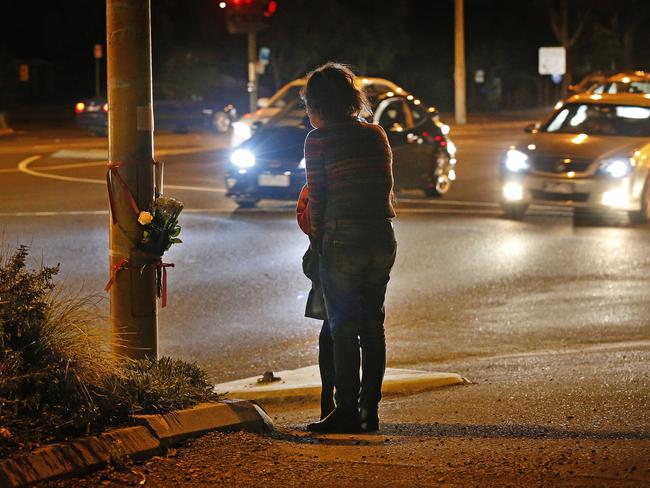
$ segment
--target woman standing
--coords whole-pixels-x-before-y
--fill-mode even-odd
[[[386,135],[380,126],[367,123],[358,117],[369,110],[367,99],[355,82],[355,76],[348,67],[336,63],[328,63],[311,72],[302,94],[313,129],[305,140],[305,156],[311,215],[311,246],[320,254],[320,274],[333,345],[336,409],[323,420],[307,425],[308,430],[319,432],[352,432],[377,430],[379,426],[378,409],[386,360],[384,326],[384,299],[391,269],[395,261],[396,244],[391,221],[395,214],[392,202],[392,154]],[[363,372],[362,380],[358,375],[361,365]]]

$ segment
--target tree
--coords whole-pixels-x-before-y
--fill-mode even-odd
[[[333,0],[326,4],[301,0],[286,0],[281,3],[269,29],[260,34],[261,44],[271,47],[271,64],[276,88],[293,79],[303,76],[310,69],[326,61],[334,60],[351,64],[362,74],[385,73],[391,69],[399,53],[405,51],[408,46],[405,17],[409,7],[400,2],[388,9],[378,8],[376,2],[369,0]]]
[[[568,86],[572,83],[572,60],[571,53],[572,49],[580,37],[589,18],[594,4],[593,0],[583,1],[572,0],[571,3],[572,10],[569,9],[569,0],[546,0],[546,7],[553,32],[559,44],[565,48],[566,54],[566,73],[562,81],[562,91],[566,94]]]

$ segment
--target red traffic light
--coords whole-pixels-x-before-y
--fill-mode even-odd
[[[263,14],[265,17],[269,17],[273,15],[276,12],[277,8],[277,1],[273,0],[269,1],[265,10]]]

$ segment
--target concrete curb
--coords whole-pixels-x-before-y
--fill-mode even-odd
[[[259,406],[250,401],[234,400],[225,402],[200,404],[191,408],[159,415],[142,415],[133,417],[137,426],[116,429],[94,436],[86,437],[37,449],[29,453],[0,461],[0,486],[9,488],[18,487],[59,478],[83,474],[103,467],[112,459],[126,458],[140,460],[162,453],[166,449],[184,440],[215,430],[233,430],[266,431],[273,430],[272,421]]]
[[[239,398],[253,400],[263,405],[302,400],[315,400],[319,398],[321,386],[318,366],[311,366],[295,370],[281,371],[274,374],[282,380],[269,383],[259,383],[256,377],[215,385],[215,392]],[[462,384],[467,381],[460,375],[455,373],[431,372],[405,369],[387,368],[382,388],[382,392],[385,397],[416,393],[450,385]]]
[[[249,401],[234,400],[216,404],[200,404],[192,408],[160,415],[138,415],[134,417],[137,424],[147,427],[160,442],[161,448],[166,449],[181,441],[215,430],[234,430],[267,431],[273,430],[272,420],[259,406]]]

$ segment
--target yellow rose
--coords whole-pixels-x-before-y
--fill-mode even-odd
[[[153,221],[153,217],[151,213],[147,211],[141,211],[139,214],[138,220],[139,224],[143,225],[144,226],[148,225]]]

